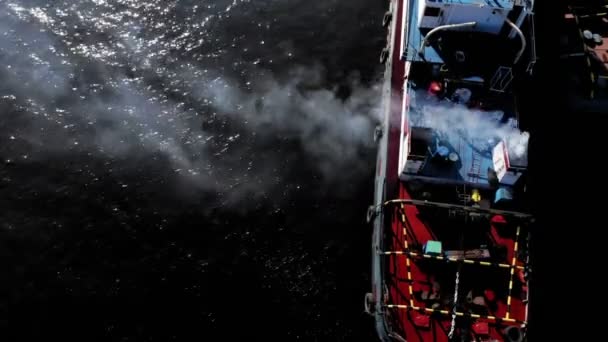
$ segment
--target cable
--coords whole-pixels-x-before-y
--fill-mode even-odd
[[[454,300],[454,301],[451,325],[450,330],[448,334],[450,341],[453,337],[454,332],[456,323],[456,317],[458,296],[459,274],[460,270],[459,269],[456,273]]]

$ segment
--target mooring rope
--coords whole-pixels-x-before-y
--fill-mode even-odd
[[[455,287],[454,300],[454,304],[453,308],[451,325],[450,330],[448,336],[450,340],[453,338],[453,334],[454,334],[456,320],[457,314],[456,315],[457,309],[458,294],[459,276],[459,271],[457,271],[456,274]]]

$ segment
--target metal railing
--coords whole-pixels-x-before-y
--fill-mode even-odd
[[[505,92],[510,85],[514,77],[511,67],[499,66],[495,73],[490,82],[490,90],[498,92]]]

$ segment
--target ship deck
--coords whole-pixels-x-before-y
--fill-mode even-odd
[[[408,159],[404,169],[400,176],[405,181],[416,179],[428,182],[452,184],[474,184],[479,187],[490,188],[492,177],[487,171],[493,168],[493,149],[500,140],[498,135],[509,134],[509,143],[528,140],[520,135],[517,108],[514,98],[509,92],[513,73],[511,66],[522,46],[520,39],[509,39],[488,33],[463,30],[448,30],[435,32],[428,44],[421,44],[429,30],[416,28],[420,13],[418,9],[421,0],[404,1],[402,26],[409,23],[411,27],[403,30],[403,37],[398,42],[400,54],[392,57],[405,61],[408,71],[406,76],[403,69],[394,71],[407,81],[408,104],[403,107],[401,121],[408,127],[403,127],[402,140],[407,130],[411,130]],[[441,87],[437,94],[430,94],[430,88],[433,83]],[[460,91],[468,92],[470,98],[461,102]],[[447,157],[440,154],[447,149],[450,154],[450,161],[444,162]],[[499,2],[483,1],[484,5],[499,6]],[[522,161],[528,157],[519,155]]]
[[[493,169],[493,159],[492,152],[499,140],[492,132],[509,132],[514,139],[518,133],[516,117],[515,104],[504,100],[500,102],[499,110],[485,110],[481,108],[469,108],[465,106],[452,103],[432,104],[412,106],[409,114],[411,125],[411,143],[408,160],[400,179],[405,181],[413,179],[425,179],[430,182],[460,184],[469,184],[487,188],[491,186],[491,177],[488,173],[488,169]],[[445,161],[437,153],[439,143],[457,159],[453,162]]]
[[[426,177],[430,181],[436,178],[438,182],[446,182],[450,181],[456,184],[472,183],[481,186],[489,186],[489,177],[485,171],[493,166],[492,161],[492,156],[483,151],[476,150],[469,140],[463,135],[449,134],[443,140],[443,144],[458,157],[457,162],[444,166],[445,163],[438,164],[428,161],[435,158],[431,149],[436,145],[435,141],[429,138],[429,130],[423,127],[412,127],[412,151],[405,169],[406,172],[401,175],[401,179],[405,181]]]
[[[491,221],[465,222],[462,217],[449,218],[441,214],[444,208],[429,208],[417,205],[409,205],[398,202],[390,206],[391,235],[388,244],[390,249],[385,252],[388,259],[389,301],[388,307],[392,310],[393,326],[400,327],[400,332],[407,341],[448,341],[454,318],[454,336],[467,335],[470,340],[491,339],[504,340],[504,328],[526,324],[526,310],[527,288],[524,276],[527,246],[527,231],[525,226],[510,224],[500,215],[495,215]],[[445,252],[441,256],[423,252],[423,246],[430,240],[442,241]],[[399,199],[410,198],[405,183],[400,189]],[[475,324],[477,329],[487,329],[488,334],[477,335],[474,330]]]
[[[456,52],[456,48],[466,50],[468,57],[463,69],[468,71],[475,70],[475,66],[484,68],[489,60],[493,63],[504,63],[514,57],[512,45],[520,43],[507,40],[497,40],[494,35],[482,36],[478,32],[473,36],[469,36],[464,39],[457,36],[466,36],[467,29],[463,29],[462,32],[455,32],[443,31],[436,35],[446,37],[440,46],[438,43],[422,45],[425,35],[431,30],[414,28],[420,19],[419,4],[425,0],[411,0],[406,2],[407,9],[404,13],[405,17],[404,24],[410,24],[412,29],[406,27],[399,43],[400,58],[412,62],[424,62],[440,64],[449,63],[454,59],[453,55],[446,56],[445,51]],[[479,2],[484,6],[489,6],[499,8],[511,8],[513,3],[509,0],[500,3],[496,0],[463,0],[452,2],[456,4],[463,5]],[[476,52],[473,56],[467,52]],[[485,47],[480,51],[480,46]]]

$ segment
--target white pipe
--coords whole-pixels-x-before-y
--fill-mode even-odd
[[[529,14],[528,9],[524,7],[521,12],[517,19],[516,23],[515,21],[516,26],[521,27],[522,24],[525,19],[528,15]],[[508,37],[509,39],[513,39],[515,37],[516,31],[512,30],[511,31]]]
[[[454,24],[439,26],[429,31],[424,38],[421,44],[419,51],[420,54],[423,54],[424,50],[424,47],[429,37],[436,32],[441,30],[457,28],[472,26],[474,26],[478,23],[474,22],[465,22],[467,23]]]
[[[512,22],[508,19],[504,19],[518,34],[521,40],[522,44],[521,48],[516,57],[514,61],[514,65],[518,62],[526,48],[526,41],[525,37],[520,29]]]

